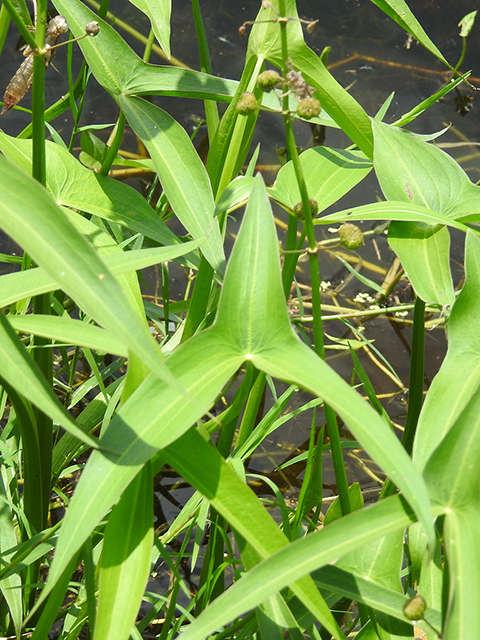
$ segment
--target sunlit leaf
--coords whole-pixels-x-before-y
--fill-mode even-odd
[[[170,26],[171,4],[171,0],[142,0],[128,0],[149,17],[151,25],[156,38],[167,57],[170,57]]]

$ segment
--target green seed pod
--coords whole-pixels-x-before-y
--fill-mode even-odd
[[[341,226],[339,232],[340,239],[342,244],[348,249],[354,250],[362,246],[364,241],[363,234],[360,228],[355,225],[350,223],[346,223]]]
[[[408,600],[405,604],[403,610],[405,617],[410,620],[419,620],[423,619],[424,613],[427,607],[426,602],[423,597],[417,594]]]
[[[267,70],[258,75],[257,81],[257,87],[263,91],[269,92],[276,86],[280,83],[282,79],[278,72],[271,70]]]
[[[293,208],[293,212],[295,216],[301,220],[304,220],[303,205],[300,200]],[[318,213],[318,203],[315,199],[311,198],[309,200],[311,210],[312,218],[314,218]]]
[[[297,114],[301,117],[307,119],[318,116],[321,111],[321,104],[319,100],[314,98],[307,97],[300,100],[297,105]]]
[[[256,98],[254,94],[249,92],[244,92],[241,97],[236,107],[236,111],[240,114],[245,115],[249,115],[255,112],[258,108]]]

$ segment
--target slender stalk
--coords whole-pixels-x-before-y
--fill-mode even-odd
[[[152,46],[154,42],[154,38],[155,38],[153,29],[150,29],[150,31],[147,40],[145,44],[144,55],[143,53],[142,59],[147,63],[150,59],[152,48]]]

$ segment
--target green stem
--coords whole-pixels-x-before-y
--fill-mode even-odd
[[[464,60],[466,54],[466,50],[467,38],[463,36],[462,41],[462,50],[461,55],[457,64],[454,69],[454,71],[458,71]]]
[[[150,31],[146,42],[145,45],[144,53],[142,58],[145,62],[149,62],[151,54],[152,48],[154,42],[154,38],[155,38],[153,29],[150,29]]]

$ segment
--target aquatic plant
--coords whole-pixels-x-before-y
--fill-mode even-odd
[[[43,97],[46,2],[39,2],[34,37],[25,3],[4,1],[2,11],[18,24],[33,52],[33,123],[17,139],[0,132],[0,226],[23,250],[22,271],[0,276],[1,405],[6,417],[1,439],[1,509],[0,629],[3,635],[31,632],[34,640],[46,639],[56,619],[64,619],[60,638],[79,638],[86,624],[94,640],[138,638],[158,618],[156,638],[208,638],[345,637],[358,626],[357,638],[414,637],[414,621],[431,638],[476,639],[480,634],[479,481],[480,440],[478,318],[480,280],[479,189],[452,158],[424,138],[402,128],[466,78],[459,76],[392,125],[382,122],[390,102],[372,119],[325,67],[326,53],[319,57],[306,44],[294,0],[265,1],[256,20],[241,27],[249,36],[244,72],[238,82],[212,76],[198,2],[193,2],[203,71],[153,66],[138,57],[105,19],[108,2],[96,14],[78,0],[55,0],[54,4],[77,39],[93,21],[99,24],[98,34],[78,41],[86,61],[68,95],[46,110]],[[346,342],[361,389],[343,380],[326,361],[315,226],[360,220],[389,220],[389,244],[401,260],[416,294],[408,409],[404,434],[400,442],[354,350],[369,343],[360,337]],[[303,483],[297,506],[289,511],[275,486],[282,521],[278,524],[246,482],[244,462],[279,424],[290,397],[298,387],[314,394],[309,409],[322,404],[339,495],[324,517],[322,511],[323,427],[317,435],[314,415]],[[285,125],[287,160],[271,188],[254,171],[255,153],[244,170],[259,109],[278,112]],[[119,118],[107,146],[89,130],[82,133],[83,165],[71,152],[77,134],[84,91],[90,72],[119,105]],[[169,301],[168,267],[162,267],[162,307],[143,305],[137,270],[177,259],[195,274],[191,296],[175,308]],[[204,99],[210,147],[205,167],[185,130],[172,116],[143,97],[163,94]],[[378,501],[367,507],[357,484],[348,484],[338,417],[386,476]],[[193,487],[193,494],[165,532],[154,531],[153,479],[169,464]],[[424,305],[448,314],[448,352],[423,402]],[[306,253],[311,278],[313,346],[295,333],[286,305],[300,253]],[[314,148],[299,155],[291,124],[296,116],[340,127],[353,143],[349,149]],[[112,165],[130,165],[154,171],[162,188],[158,202],[109,177]],[[327,215],[323,212],[374,170],[385,200]],[[374,3],[448,66],[403,0],[379,0]],[[465,282],[459,294],[453,288],[449,260],[449,226],[466,234]],[[169,2],[133,2],[149,16],[155,38],[169,55]],[[150,158],[130,161],[118,155],[126,121],[147,149]],[[51,128],[53,141],[45,141],[45,123],[70,108],[75,122],[69,145]],[[244,218],[227,264],[223,243],[229,214],[247,201]],[[273,200],[291,214],[281,262],[271,204]],[[151,594],[146,583],[161,557],[172,574],[166,593]],[[262,420],[258,418],[264,391],[276,379],[290,383]],[[181,566],[195,567],[201,552],[203,561],[196,594],[187,587]],[[60,496],[67,513],[55,524],[51,521],[52,491]],[[189,236],[177,237],[164,221],[174,214]],[[75,388],[81,357],[89,367],[88,379]],[[164,335],[158,344],[146,319],[153,318]],[[220,413],[213,408],[230,387],[232,396]],[[357,605],[353,623],[340,618],[353,601]],[[358,247],[359,234],[352,240],[343,227],[343,242]],[[279,70],[265,82],[265,63]],[[216,102],[229,104],[220,118]],[[71,493],[64,489],[67,478],[74,479]],[[152,607],[138,613],[143,600]],[[98,394],[79,404],[95,388]]]

